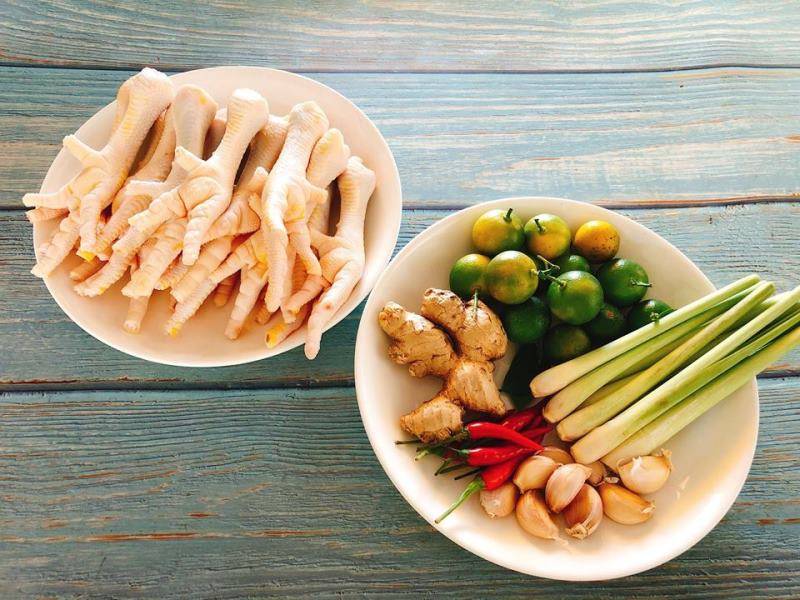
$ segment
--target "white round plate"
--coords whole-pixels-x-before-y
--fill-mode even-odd
[[[431,287],[447,288],[450,267],[457,258],[471,251],[470,234],[473,221],[487,209],[513,207],[524,220],[542,211],[564,217],[574,231],[581,223],[593,219],[607,220],[619,230],[622,239],[619,255],[636,260],[648,271],[653,286],[650,295],[679,307],[713,290],[712,284],[686,256],[654,232],[621,215],[593,205],[557,198],[532,197],[504,199],[477,205],[449,216],[418,235],[395,257],[376,284],[361,318],[355,353],[355,380],[360,411],[368,437],[382,466],[398,490],[425,520],[462,547],[496,564],[531,575],[563,580],[602,580],[631,575],[662,564],[693,546],[718,523],[733,503],[746,478],[756,446],[758,423],[758,396],[754,380],[684,430],[666,445],[673,453],[674,471],[666,486],[655,495],[656,509],[653,519],[639,526],[623,526],[604,519],[597,531],[587,539],[562,545],[530,536],[518,526],[514,516],[491,521],[474,498],[437,526],[432,523],[461,492],[466,482],[432,476],[438,461],[433,457],[414,463],[412,445],[395,445],[395,440],[409,438],[398,426],[398,418],[434,395],[441,385],[435,378],[414,379],[404,366],[393,364],[387,357],[388,340],[377,324],[377,316],[384,303],[395,300],[410,310],[418,311],[424,289]],[[499,384],[503,370],[499,364],[497,379]]]
[[[331,126],[341,130],[354,155],[361,156],[367,166],[376,172],[377,184],[368,208],[365,226],[366,266],[361,280],[347,301],[327,326],[332,327],[353,311],[367,295],[390,258],[398,236],[402,210],[402,197],[400,179],[392,153],[379,131],[363,112],[341,94],[316,81],[283,71],[257,67],[217,67],[186,72],[171,76],[174,85],[195,84],[202,87],[224,108],[233,90],[243,87],[254,89],[268,99],[271,114],[284,115],[298,102],[314,100],[321,106],[329,118]],[[53,298],[70,318],[92,336],[112,347],[137,357],[169,365],[199,367],[229,366],[257,360],[283,353],[305,343],[305,326],[274,348],[265,347],[263,327],[250,327],[235,341],[228,340],[223,333],[234,300],[222,309],[206,304],[175,339],[165,336],[162,327],[169,314],[167,293],[155,293],[140,333],[136,335],[127,334],[122,328],[128,300],[119,292],[126,278],[98,298],[82,298],[75,293],[67,272],[81,260],[73,255],[44,281]],[[101,148],[109,137],[115,109],[113,102],[95,114],[78,130],[77,136],[92,147]],[[41,188],[43,192],[54,191],[69,180],[81,167],[63,148],[49,169]],[[34,225],[34,248],[46,240],[58,223],[54,221]]]

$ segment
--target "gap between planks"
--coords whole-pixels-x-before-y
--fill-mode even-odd
[[[279,65],[244,65],[248,66],[276,68],[299,74],[315,73],[332,74],[386,74],[477,75],[486,74],[509,75],[579,75],[643,73],[669,73],[685,71],[698,71],[720,69],[754,69],[761,70],[800,69],[800,64],[723,63],[692,65],[684,65],[665,67],[654,67],[611,69],[380,69],[284,68]],[[22,61],[11,61],[0,62],[0,68],[31,68],[94,71],[120,71],[124,72],[137,70],[145,66],[159,67],[159,65],[144,65],[144,63],[130,63],[123,65],[105,65],[97,63],[66,63]],[[232,65],[203,64],[189,65],[179,70],[169,68],[162,70],[169,74],[219,66],[232,66]]]
[[[772,195],[758,196],[738,196],[715,198],[683,199],[661,199],[657,198],[647,199],[615,200],[596,200],[589,203],[608,209],[664,209],[697,208],[715,206],[737,206],[757,204],[790,204],[800,202],[800,191],[796,194],[776,196]],[[403,201],[403,210],[428,211],[455,211],[470,207],[470,204],[440,203],[433,204],[429,201],[412,199]],[[15,213],[28,211],[28,207],[0,206],[0,212]]]
[[[95,382],[74,380],[55,382],[24,381],[0,383],[0,396],[5,393],[33,392],[52,393],[84,391],[134,391],[163,392],[190,391],[194,392],[213,391],[227,391],[231,392],[244,391],[349,389],[355,391],[355,382],[353,378],[344,378],[335,380],[311,382],[306,381],[300,384],[290,382],[280,383],[260,384],[256,382],[231,384],[223,383],[211,384],[204,382],[197,383],[165,380],[156,381],[124,382]],[[793,369],[775,369],[760,374],[756,379],[763,380],[800,378],[800,371]]]

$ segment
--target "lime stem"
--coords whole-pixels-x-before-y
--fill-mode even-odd
[[[562,288],[566,286],[566,282],[562,280],[556,278],[551,275],[546,271],[539,272],[539,276],[546,280],[559,285]]]
[[[560,267],[545,258],[539,254],[535,255],[547,268],[542,271],[547,272],[554,270],[557,272],[560,272]]]
[[[633,285],[643,287],[650,287],[653,285],[648,282],[645,282],[637,280],[630,280],[631,285]]]

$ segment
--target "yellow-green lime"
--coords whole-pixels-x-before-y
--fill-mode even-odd
[[[485,294],[485,286],[484,277],[486,268],[490,261],[488,257],[477,253],[473,253],[464,256],[457,260],[450,271],[449,282],[451,290],[463,298],[470,298],[476,291],[481,295]]]
[[[477,219],[473,225],[472,232],[472,240],[475,247],[480,253],[493,256],[508,250],[518,250],[522,249],[524,242],[523,224],[520,218],[514,213],[513,209],[495,209],[486,212]]]
[[[529,252],[535,255],[540,255],[546,259],[551,261],[569,250],[571,239],[571,234],[568,224],[560,217],[546,213],[542,213],[533,217],[525,224],[524,231]]]
[[[538,271],[534,260],[522,252],[510,250],[500,253],[491,260],[486,268],[485,276],[486,289],[493,298],[505,304],[519,304],[525,301],[535,293],[538,283]]]

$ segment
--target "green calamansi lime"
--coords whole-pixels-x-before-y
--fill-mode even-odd
[[[576,232],[573,244],[576,251],[591,262],[600,262],[612,259],[619,249],[620,241],[619,233],[614,226],[607,222],[597,220],[587,222],[580,226]]]
[[[603,264],[597,272],[597,278],[601,284],[607,301],[619,307],[629,306],[642,299],[650,285],[648,276],[643,267],[629,259],[618,258]]]
[[[510,250],[501,253],[494,257],[487,265],[485,275],[486,289],[493,298],[505,304],[519,304],[525,301],[535,293],[538,283],[538,271],[534,260],[522,252]]]
[[[627,326],[629,331],[635,330],[659,319],[673,310],[669,305],[662,301],[657,299],[650,299],[645,301],[641,301],[634,305],[629,312],[627,318]]]
[[[604,344],[617,338],[625,331],[626,323],[625,318],[620,310],[616,307],[610,304],[604,302],[598,314],[590,321],[583,326],[585,330],[595,344],[600,345]]]
[[[591,349],[591,342],[589,337],[583,329],[574,325],[561,324],[551,329],[545,337],[543,344],[544,353],[546,357],[551,364],[556,364],[564,362],[581,355],[585,353]]]
[[[566,323],[573,325],[581,325],[590,321],[598,314],[603,303],[603,291],[599,282],[592,274],[581,271],[570,271],[559,276],[550,283],[547,295],[547,301],[553,314]]]
[[[537,297],[533,296],[521,304],[509,306],[503,317],[503,323],[509,339],[519,344],[529,344],[537,341],[544,336],[550,322],[550,315],[549,310],[545,303]]]
[[[450,271],[449,282],[451,290],[463,298],[470,298],[476,291],[481,295],[485,294],[485,287],[484,276],[486,268],[490,261],[490,259],[484,255],[473,253],[464,256],[457,260]]]
[[[473,225],[472,234],[473,245],[483,254],[493,256],[508,250],[521,250],[524,244],[523,222],[512,210],[495,209],[486,212],[477,219]]]
[[[590,272],[590,264],[585,258],[577,254],[572,254],[566,253],[551,261],[560,269],[559,273],[564,273],[570,271],[579,271]]]
[[[525,224],[524,231],[528,250],[532,254],[541,256],[548,260],[552,260],[564,254],[570,248],[571,234],[568,224],[560,217],[547,213],[543,213],[532,218]]]

